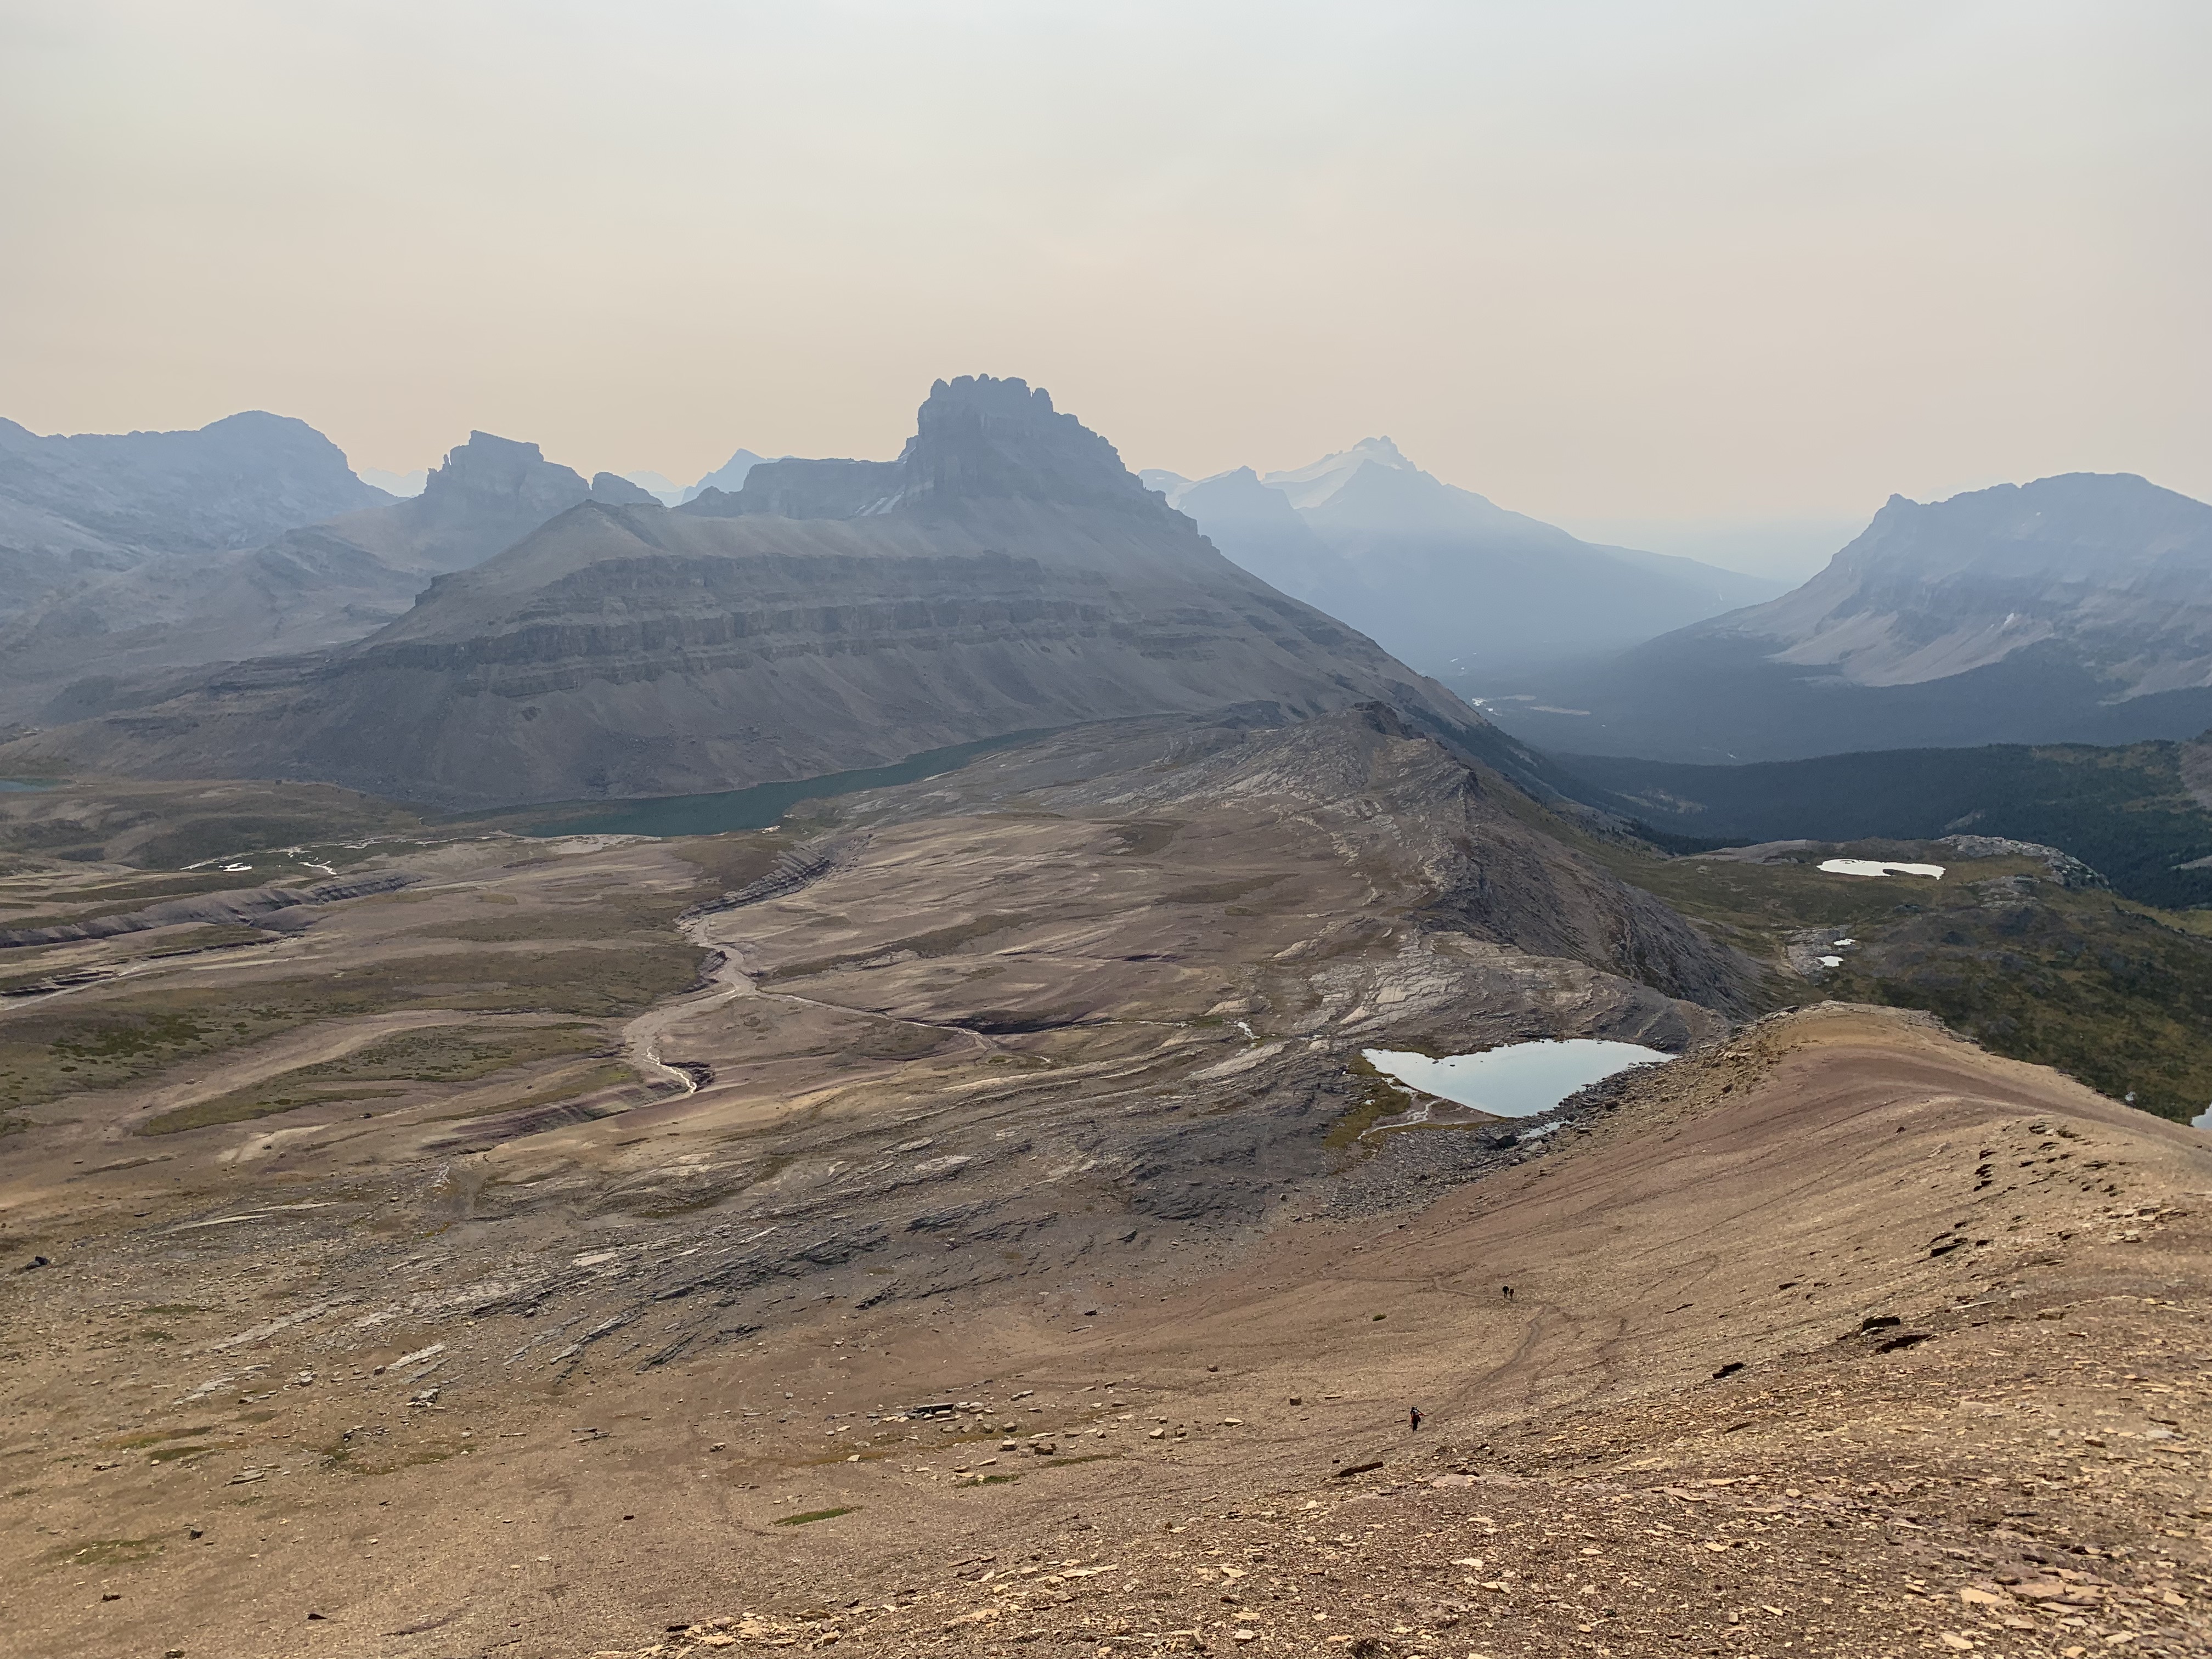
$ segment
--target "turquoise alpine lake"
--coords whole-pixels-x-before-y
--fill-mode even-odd
[[[982,755],[1046,735],[1038,728],[923,752],[895,763],[805,779],[768,783],[735,791],[593,804],[568,802],[539,811],[570,810],[576,815],[528,826],[521,833],[541,838],[586,835],[629,835],[658,837],[704,836],[770,827],[797,803],[913,782],[956,770]]]
[[[1433,1058],[1414,1052],[1364,1049],[1364,1058],[1378,1070],[1414,1089],[1468,1108],[1503,1117],[1526,1117],[1548,1110],[1583,1087],[1635,1066],[1670,1061],[1674,1056],[1647,1047],[1616,1041],[1577,1038],[1530,1041],[1474,1054]]]

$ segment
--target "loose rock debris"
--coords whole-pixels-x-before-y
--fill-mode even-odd
[[[431,1659],[808,1646],[896,1654],[1350,1653],[1515,1658],[1551,1653],[2033,1656],[2204,1652],[2206,1315],[2212,1291],[2197,1145],[2096,1116],[2029,1118],[2008,1073],[1929,1034],[1898,1051],[1892,1015],[1811,1018],[1675,1073],[1547,1164],[1497,1173],[1411,1215],[1272,1231],[1258,1249],[1124,1279],[1114,1292],[1159,1312],[1098,1336],[1074,1334],[981,1292],[948,1308],[820,1300],[659,1368],[599,1346],[559,1376],[507,1359],[557,1349],[607,1322],[604,1304],[546,1301],[495,1230],[418,1234],[362,1308],[404,1307],[382,1325],[285,1314],[328,1303],[351,1237],[301,1230],[272,1254],[176,1259],[103,1248],[100,1273],[38,1274],[11,1389],[62,1431],[18,1462],[27,1492],[8,1509],[27,1570],[0,1587],[0,1611],[33,1652],[239,1651],[226,1631],[314,1632],[318,1659],[398,1652],[385,1633],[442,1618]],[[653,1243],[666,1261],[698,1243],[680,1218]],[[171,1345],[131,1346],[158,1309]],[[1977,1192],[2000,1150],[2021,1174]],[[1408,1400],[1431,1413],[1414,1444]]]

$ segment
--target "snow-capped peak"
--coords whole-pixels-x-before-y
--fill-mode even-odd
[[[1371,464],[1398,471],[1418,471],[1389,436],[1367,437],[1346,451],[1334,453],[1305,467],[1264,475],[1262,482],[1284,492],[1294,507],[1304,511],[1319,506],[1334,495],[1362,466]]]

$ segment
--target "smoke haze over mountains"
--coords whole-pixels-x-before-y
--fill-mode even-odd
[[[890,457],[913,386],[968,369],[1026,375],[1115,434],[1131,460],[1199,475],[1310,455],[1385,430],[1430,468],[1593,541],[1655,546],[1608,523],[1867,520],[1892,491],[1921,500],[2071,471],[2135,471],[2199,498],[2212,495],[2212,348],[2198,295],[2212,220],[2212,106],[2200,95],[2212,18],[2201,6],[1632,5],[1121,6],[1101,13],[983,0],[916,7],[654,7],[621,18],[493,0],[471,7],[276,8],[226,0],[179,9],[88,1],[9,12],[0,69],[0,143],[40,162],[0,174],[11,240],[41,255],[0,265],[0,350],[10,417],[44,432],[186,428],[254,406],[309,417],[361,465],[408,473],[472,427],[528,435],[552,456],[696,481],[743,442],[799,454]],[[1657,547],[1729,566],[1719,549]]]
[[[7,1654],[699,1659],[724,1652],[1021,1658],[2211,1655],[2203,1338],[2212,1246],[2212,5],[1993,0],[670,0],[0,1],[0,1257]]]

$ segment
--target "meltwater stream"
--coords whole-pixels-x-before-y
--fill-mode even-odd
[[[1376,1069],[1419,1091],[1474,1109],[1503,1117],[1526,1117],[1547,1111],[1581,1088],[1634,1066],[1672,1060],[1673,1055],[1644,1046],[1616,1041],[1578,1038],[1532,1041],[1468,1054],[1433,1058],[1413,1052],[1367,1049],[1364,1057]]]

